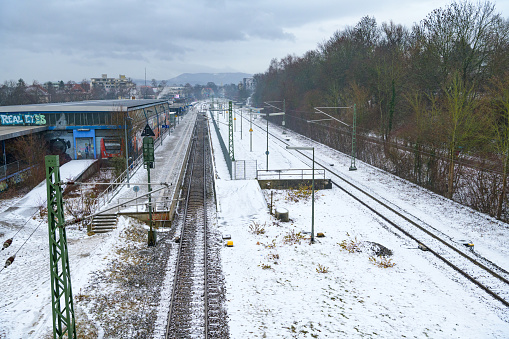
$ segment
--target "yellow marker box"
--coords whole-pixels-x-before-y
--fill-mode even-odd
[[[233,247],[233,241],[229,240],[228,242],[227,240],[227,247]]]

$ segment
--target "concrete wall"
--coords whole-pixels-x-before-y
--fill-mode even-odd
[[[312,179],[295,179],[279,180],[273,179],[275,180],[258,180],[259,185],[263,189],[297,189],[301,185],[307,185],[312,186]],[[322,189],[332,189],[331,179],[315,179],[315,189],[319,190]]]

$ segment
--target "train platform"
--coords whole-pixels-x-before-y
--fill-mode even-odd
[[[152,191],[168,186],[166,190],[160,190],[152,194],[152,199],[155,204],[155,209],[167,209],[167,206],[162,206],[161,202],[167,201],[171,200],[176,190],[176,184],[183,168],[187,150],[191,139],[197,113],[196,108],[191,108],[188,114],[184,115],[171,133],[163,138],[156,140],[155,143],[154,157],[155,155],[154,167],[150,169],[150,179]],[[109,213],[144,213],[148,211],[147,204],[149,199],[144,195],[148,193],[148,170],[142,165],[129,174],[129,186],[125,182],[115,195],[108,199],[107,203],[99,208],[101,211]],[[139,197],[139,200],[130,201]]]

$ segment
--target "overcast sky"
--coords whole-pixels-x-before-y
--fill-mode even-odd
[[[127,77],[143,79],[146,68],[147,79],[167,79],[183,73],[214,72],[242,72],[254,74],[266,71],[272,58],[281,58],[289,54],[301,55],[331,37],[334,32],[347,26],[354,26],[364,15],[374,16],[379,24],[390,21],[410,27],[421,20],[434,9],[447,6],[451,1],[439,0],[238,0],[44,0],[0,0],[0,82],[22,78],[27,82],[69,80],[79,81],[104,74],[114,78],[123,73]],[[509,0],[496,0],[496,11],[509,18]]]

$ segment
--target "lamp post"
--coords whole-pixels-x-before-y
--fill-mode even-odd
[[[314,178],[315,166],[314,151],[314,147],[304,147],[290,146],[286,146],[286,149],[291,150],[311,150],[313,155],[312,156],[312,212],[311,233],[311,243],[314,243],[314,199],[315,201],[314,195],[315,187]]]

